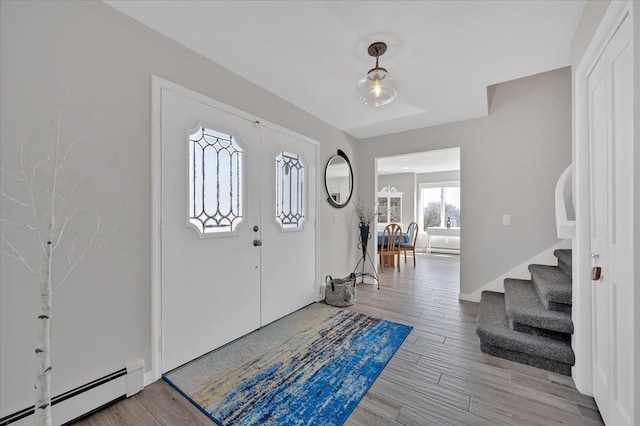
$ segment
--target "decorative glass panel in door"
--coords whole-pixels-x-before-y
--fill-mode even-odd
[[[276,158],[276,220],[282,229],[296,229],[302,227],[305,218],[304,209],[305,199],[304,201],[305,184],[304,180],[305,168],[298,155],[282,151]]]
[[[226,233],[233,232],[242,220],[243,201],[242,196],[242,177],[243,151],[233,136],[202,127],[189,137],[189,220],[202,234],[215,233]]]

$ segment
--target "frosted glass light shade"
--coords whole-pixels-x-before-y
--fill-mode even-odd
[[[357,93],[360,100],[363,104],[376,107],[388,104],[394,100],[397,95],[397,92],[394,80],[387,71],[382,68],[371,69],[368,74],[361,78],[357,83]]]

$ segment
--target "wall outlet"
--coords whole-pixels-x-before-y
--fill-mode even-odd
[[[508,214],[504,214],[502,220],[503,225],[508,226],[510,225],[510,215]]]
[[[339,215],[337,214],[335,214],[333,220],[334,218],[334,224],[338,224],[339,222]]]

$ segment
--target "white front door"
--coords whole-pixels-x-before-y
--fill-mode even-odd
[[[161,372],[166,372],[292,312],[316,300],[315,266],[316,250],[316,144],[274,125],[264,126],[216,102],[182,89],[161,88],[161,95],[161,329],[162,341]]]
[[[253,226],[260,226],[260,176],[248,170],[260,170],[259,142],[260,132],[254,123],[167,89],[162,89],[161,118],[162,167],[161,176],[161,243],[162,339],[163,343],[161,372],[165,372],[260,327],[260,248],[253,245],[253,239],[260,239],[259,233],[253,231]],[[214,183],[219,172],[220,187],[208,185],[205,193],[197,195],[195,212],[205,223],[206,228],[217,232],[204,233],[189,219],[194,201],[190,197],[190,166],[194,161],[199,168],[206,163],[206,169],[199,169],[194,183],[200,186],[203,173],[205,182]],[[217,142],[214,132],[233,136],[242,152],[237,172],[240,176],[239,186],[231,174],[231,149],[226,141]],[[240,222],[233,230],[222,217],[232,210],[231,205],[239,201]],[[196,139],[198,152],[190,159],[190,146]],[[238,185],[240,193],[233,192]]]
[[[316,297],[315,268],[316,253],[315,214],[316,188],[316,146],[293,135],[262,127],[262,152],[264,165],[262,172],[263,197],[262,204],[262,303],[261,324],[265,325],[315,301]],[[268,188],[276,186],[276,194]]]
[[[613,37],[588,77],[589,151],[590,160],[591,242],[593,265],[602,268],[600,279],[592,282],[593,393],[603,418],[608,425],[631,425],[633,421],[634,403],[634,368],[638,368],[634,355],[633,238],[632,232],[633,220],[633,133],[632,65],[633,61],[631,23],[628,15]]]

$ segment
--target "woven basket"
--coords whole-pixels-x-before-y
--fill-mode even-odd
[[[332,278],[331,276],[327,276],[325,280],[326,284],[325,291],[325,302],[329,305],[339,307],[349,306],[354,304],[356,301],[356,278],[354,273],[349,276],[344,278]]]

